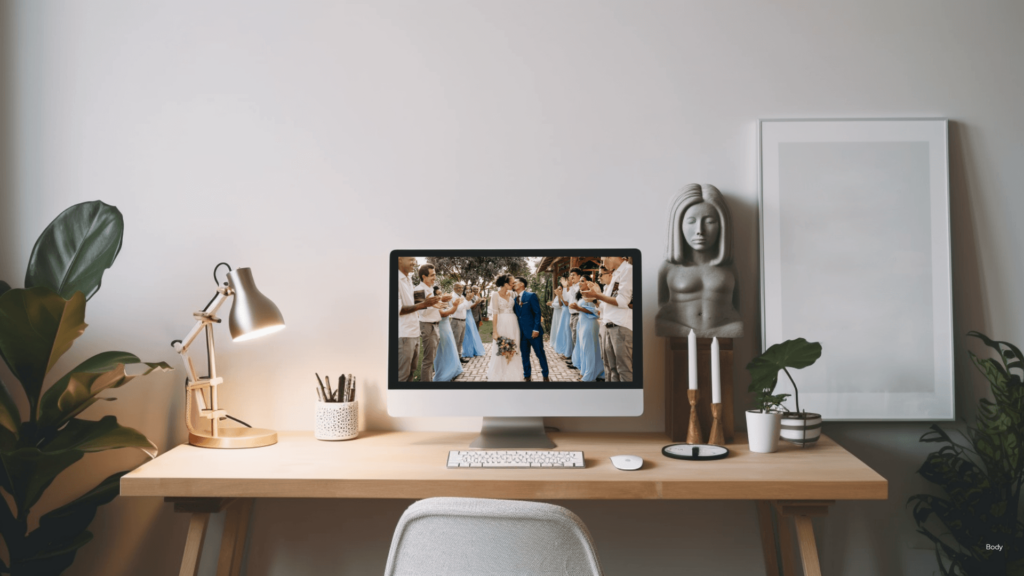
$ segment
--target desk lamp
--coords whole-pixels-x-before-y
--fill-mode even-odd
[[[217,271],[221,265],[228,267],[227,281],[218,285],[216,294],[203,310],[194,313],[197,323],[183,340],[175,340],[172,345],[181,356],[185,365],[187,377],[185,422],[189,432],[189,444],[211,448],[249,448],[271,445],[277,442],[277,431],[247,427],[219,427],[220,420],[229,418],[243,424],[218,406],[218,387],[224,380],[217,376],[214,348],[213,325],[222,321],[215,314],[229,297],[234,296],[228,322],[233,341],[238,342],[255,338],[279,331],[285,327],[283,317],[277,306],[256,288],[250,268],[233,269],[226,263],[219,263],[214,270],[214,278],[217,283]],[[189,347],[203,330],[206,335],[208,377],[200,378],[188,353]],[[197,430],[192,421],[193,398],[201,417],[209,420],[208,431]],[[205,389],[209,388],[209,409],[207,405]]]

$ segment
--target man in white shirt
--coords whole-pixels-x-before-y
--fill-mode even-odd
[[[413,368],[417,363],[418,359],[420,336],[419,317],[418,312],[436,303],[440,299],[432,295],[417,303],[413,293],[413,287],[409,274],[415,269],[416,257],[398,257],[398,266],[399,298],[398,304],[399,360],[398,381],[403,382],[409,381]]]
[[[600,315],[599,340],[601,355],[605,370],[604,370],[606,378],[610,378],[613,366],[609,364],[609,360],[614,358],[610,340],[608,337],[608,331],[605,325],[607,316],[606,310],[609,305],[605,301],[597,300]],[[613,287],[612,276],[612,272],[603,265],[600,268],[600,282],[603,286],[602,294],[610,297]]]
[[[440,334],[438,325],[441,319],[440,311],[436,308],[431,306],[421,309],[419,313],[420,333],[423,343],[422,366],[420,372],[420,382],[432,381],[434,374],[434,365]],[[422,283],[417,285],[413,291],[423,291],[428,297],[433,295],[436,276],[434,265],[430,264],[425,264],[420,267],[418,272]],[[440,298],[443,302],[446,298]]]
[[[470,361],[462,356],[462,350],[465,333],[467,316],[467,311],[472,307],[472,302],[465,297],[464,292],[465,286],[463,282],[459,282],[454,285],[454,293],[457,297],[461,297],[461,301],[456,311],[450,317],[451,324],[461,362],[465,363]],[[471,312],[468,316],[472,317]]]
[[[563,301],[566,306],[576,302],[576,295],[580,290],[579,282],[582,276],[582,270],[577,267],[573,267],[569,274],[569,287],[563,296]],[[570,319],[570,324],[572,339],[570,347],[570,358],[573,349],[575,348],[577,340],[577,326],[579,318],[579,311],[567,308],[563,308],[571,314]],[[571,366],[571,359],[566,361]]]
[[[609,341],[610,353],[603,355],[608,381],[633,382],[632,351],[633,336],[632,327],[633,311],[630,307],[633,296],[632,266],[625,258],[616,256],[602,257],[603,264],[607,269],[612,271],[611,288],[604,291],[608,294],[599,293],[596,289],[583,292],[584,296],[595,298],[606,304],[602,321],[605,327],[606,337]]]

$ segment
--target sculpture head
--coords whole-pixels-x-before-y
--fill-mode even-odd
[[[669,235],[666,260],[675,264],[690,265],[693,261],[693,252],[701,252],[713,256],[712,265],[719,266],[732,264],[731,218],[723,197],[719,190],[711,185],[689,184],[675,196],[672,201],[669,223]]]

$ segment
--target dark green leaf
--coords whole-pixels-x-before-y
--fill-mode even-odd
[[[751,382],[747,391],[757,393],[756,405],[758,409],[765,410],[770,409],[769,402],[775,401],[774,406],[781,404],[782,400],[775,400],[779,397],[772,395],[778,382],[780,371],[787,368],[799,369],[812,365],[821,355],[822,349],[820,343],[808,341],[802,338],[790,340],[771,346],[762,354],[751,361],[746,367],[751,376]]]
[[[138,377],[147,375],[156,370],[171,370],[170,366],[164,362],[152,363],[143,363],[134,355],[124,352],[107,352],[95,356],[84,362],[59,380],[45,392],[39,404],[38,417],[40,427],[44,429],[44,434],[48,434],[51,428],[58,427],[81,412],[97,400],[96,395],[107,389],[120,387]],[[140,374],[128,375],[125,371],[125,363],[143,364],[148,368]]]
[[[66,451],[53,454],[45,454],[36,447],[22,448],[13,452],[0,455],[10,480],[11,492],[19,513],[32,507],[45,490],[60,473],[83,457],[85,452],[77,451]]]
[[[8,283],[4,281],[0,281],[0,296],[4,295],[3,294],[11,289],[11,287]]]
[[[31,411],[36,409],[45,376],[57,361],[83,332],[87,326],[84,321],[85,299],[81,293],[76,293],[70,300],[66,300],[49,289],[40,287],[28,289],[12,289],[0,297],[0,347],[11,371],[20,382],[28,398]]]
[[[785,368],[801,369],[811,365],[821,356],[822,348],[820,343],[808,341],[802,338],[798,338],[773,345],[762,354],[749,363],[747,368],[752,378],[751,391],[758,389],[773,389],[778,377],[778,372]]]
[[[93,539],[93,534],[88,531],[81,531],[70,541],[61,543],[60,547],[55,546],[35,556],[22,558],[19,554],[16,561],[12,554],[12,566],[13,574],[20,576],[51,576],[58,575],[71,566],[78,550]]]
[[[54,454],[71,450],[76,450],[86,452],[94,452],[122,448],[139,448],[145,452],[151,457],[155,457],[157,452],[156,446],[137,430],[119,425],[115,416],[106,416],[97,421],[91,421],[76,419],[70,420],[58,433],[55,439],[45,444],[41,449],[45,454]]]
[[[90,491],[77,499],[42,516],[37,529],[30,533],[26,541],[24,557],[24,565],[49,565],[66,561],[68,566],[73,560],[75,552],[92,537],[86,530],[94,518],[98,507],[109,502],[119,494],[119,479],[128,472],[124,471],[111,475]],[[83,539],[83,535],[89,536]]]
[[[111,267],[118,254],[122,244],[124,226],[123,217],[116,207],[97,201],[90,201],[72,206],[55,218],[39,237],[31,254],[25,281],[26,288],[44,285],[68,300],[77,292],[82,292],[88,301],[99,289],[104,271]]]

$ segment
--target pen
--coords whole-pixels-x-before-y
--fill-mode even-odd
[[[351,401],[355,402],[356,392],[356,385],[354,381],[353,382],[351,388]]]
[[[344,402],[344,391],[347,387],[346,378],[347,377],[343,374],[339,376],[339,384],[338,395],[337,402]]]
[[[322,389],[318,388],[317,387],[316,392],[317,394],[320,402],[325,402],[324,394],[323,393]]]
[[[326,399],[327,395],[326,390],[324,390],[323,382],[319,376],[318,373],[315,373],[316,376],[320,387],[319,389],[325,399]]]
[[[329,402],[333,398],[333,394],[330,383],[329,376],[325,375],[324,379],[326,383],[326,396]]]

